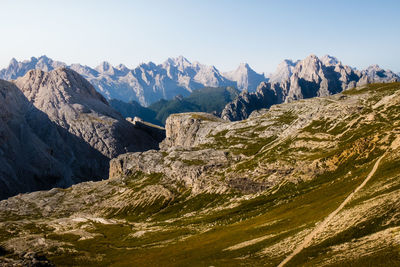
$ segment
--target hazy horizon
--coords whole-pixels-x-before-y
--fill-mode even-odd
[[[398,72],[400,71],[400,56],[398,51],[400,19],[396,16],[400,6],[397,1],[336,1],[332,3],[311,0],[307,1],[225,1],[145,1],[84,1],[57,2],[44,0],[42,1],[3,1],[0,32],[3,36],[7,36],[7,41],[3,42],[0,54],[0,68],[7,67],[12,57],[20,61],[45,55],[54,60],[62,61],[68,64],[78,63],[94,67],[103,61],[109,62],[113,65],[123,64],[130,68],[151,61],[159,65],[168,58],[182,55],[192,62],[197,61],[203,64],[216,66],[221,72],[235,70],[240,63],[247,63],[258,73],[271,73],[283,59],[300,60],[313,53],[320,57],[326,54],[337,57],[344,64],[361,69],[373,64]]]

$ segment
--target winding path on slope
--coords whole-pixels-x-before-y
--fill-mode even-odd
[[[347,197],[341,204],[338,208],[331,213],[310,233],[306,236],[301,244],[288,256],[277,266],[282,267],[287,263],[295,256],[303,250],[304,248],[309,246],[313,238],[322,231],[332,218],[337,215],[359,190],[362,189],[373,176],[378,168],[382,158],[386,155],[384,154],[377,160],[373,167],[373,168],[364,181],[350,194]]]

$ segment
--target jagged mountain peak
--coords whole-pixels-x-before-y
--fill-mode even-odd
[[[304,60],[319,60],[318,56],[315,54],[311,54],[307,56]]]
[[[157,66],[154,62],[150,61],[146,63],[144,62],[140,63],[137,68],[145,69],[148,70],[152,69],[157,68]]]
[[[18,61],[13,57],[10,61],[9,66],[16,66],[18,63]]]
[[[167,59],[167,60],[163,63],[168,64],[175,66],[188,66],[192,64],[188,59],[181,55],[177,57],[172,57]]]
[[[243,90],[255,91],[258,85],[262,82],[267,80],[265,76],[262,74],[257,73],[250,67],[248,63],[240,63],[238,67],[234,70],[230,72],[223,73],[224,77],[228,78],[227,79],[235,81],[237,85],[238,89]]]
[[[139,150],[145,147],[154,147],[153,140],[145,140],[144,135],[141,135],[135,131],[130,123],[126,122],[118,112],[109,106],[105,98],[99,93],[95,89],[90,83],[75,71],[65,67],[46,72],[37,69],[29,71],[26,75],[17,79],[14,82],[27,98],[37,108],[48,115],[51,120],[75,135],[87,142],[106,157],[111,158],[123,152],[130,151]],[[142,145],[139,140],[144,143]]]
[[[307,64],[317,64],[322,61],[318,58],[318,56],[314,54],[311,54],[304,59],[300,61],[300,63]]]
[[[337,58],[327,55],[320,58],[313,54],[302,60],[295,62],[288,60],[283,61],[278,67],[275,73],[269,76],[268,86],[263,86],[263,90],[240,96],[234,101],[228,103],[222,113],[223,118],[230,120],[239,120],[247,118],[252,111],[262,108],[268,108],[272,105],[284,102],[291,102],[295,100],[335,94],[358,86],[362,86],[370,83],[398,81],[400,79],[396,74],[391,71],[385,70],[376,65],[371,66],[365,70],[361,71],[355,70],[348,66],[342,64]]]
[[[249,65],[248,63],[240,63],[238,67],[233,71],[229,72],[227,72],[227,73],[229,77],[229,73],[233,74],[234,73],[239,73],[243,74],[246,73],[255,72]]]
[[[58,103],[71,103],[78,102],[76,103],[84,102],[86,98],[91,102],[94,100],[100,101],[106,105],[108,105],[108,103],[104,97],[99,93],[95,89],[91,84],[74,70],[65,67],[61,67],[49,72],[46,72],[39,69],[34,69],[29,71],[22,77],[18,78],[15,82],[17,86],[21,89],[30,101],[38,101],[43,104],[55,105],[54,100]],[[113,116],[117,116],[116,114],[112,114]]]
[[[191,62],[186,58],[182,56],[168,58],[164,63],[157,65],[152,62],[142,63],[132,70],[122,65],[114,67],[109,62],[103,62],[94,69],[87,66],[76,64],[68,66],[82,75],[104,96],[108,99],[118,99],[124,101],[134,100],[145,106],[149,105],[161,99],[171,99],[178,94],[186,95],[194,90],[205,87],[235,86],[239,89],[244,90],[255,91],[260,82],[267,81],[274,83],[280,83],[289,79],[294,72],[299,73],[296,77],[301,78],[308,73],[316,73],[324,67],[334,66],[345,73],[339,74],[344,77],[357,70],[348,66],[344,66],[335,57],[328,55],[319,58],[313,54],[301,61],[285,60],[279,64],[275,72],[267,76],[256,72],[246,63],[241,63],[234,71],[222,73],[214,66],[201,64],[197,61]],[[14,59],[7,68],[0,70],[0,79],[12,80],[22,76],[29,70],[37,68],[48,72],[62,66],[67,66],[65,63],[54,61],[46,56],[42,56],[21,62]],[[380,69],[369,68],[369,71],[361,71],[366,76],[380,73]],[[393,73],[388,76],[399,77]],[[296,65],[299,69],[295,70]]]
[[[381,68],[378,64],[375,64],[368,66],[366,70],[381,70]]]
[[[251,69],[248,63],[244,62],[240,63],[238,68]]]
[[[283,80],[287,80],[292,74],[294,68],[299,61],[294,61],[289,59],[285,59],[279,64],[278,65],[274,73],[270,74],[268,77],[270,82],[282,82]]]
[[[400,77],[395,73],[390,70],[385,70],[378,65],[376,64],[372,65],[369,66],[369,67],[362,71],[362,72],[369,80],[373,79],[379,82],[386,81],[384,80],[399,81],[400,79]]]
[[[52,59],[45,55],[41,55],[38,59],[37,57],[37,60],[50,61],[54,61]]]
[[[315,76],[315,73],[319,72],[319,71],[322,67],[324,65],[322,61],[315,55],[311,54],[304,59],[299,61],[295,66],[292,73],[297,72],[299,76],[299,77],[306,76],[308,77]]]
[[[324,55],[320,60],[322,61],[324,65],[328,66],[332,66],[335,65],[340,64],[340,62],[336,57],[328,55]]]
[[[120,64],[115,67],[115,68],[121,71],[128,71],[129,70],[128,67],[123,64]]]
[[[45,71],[49,71],[59,67],[66,66],[65,62],[55,61],[48,57],[44,55],[37,58],[32,56],[29,60],[25,60],[19,63],[14,57],[10,62],[8,67],[0,71],[0,79],[11,80],[24,76],[29,70],[34,69],[40,69]]]
[[[100,63],[95,69],[99,72],[109,72],[113,70],[114,69],[112,65],[108,62],[106,61],[104,61]]]

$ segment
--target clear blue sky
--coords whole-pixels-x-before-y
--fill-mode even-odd
[[[0,52],[0,68],[7,66],[12,56],[20,60],[44,54],[52,58],[69,63],[78,63],[94,66],[105,60],[115,65],[121,63],[133,68],[142,62],[152,61],[159,64],[169,57],[183,55],[190,60],[212,65],[223,71],[235,69],[240,62],[248,62],[257,72],[272,72],[284,58],[300,59],[312,53],[321,56],[327,53],[336,56],[344,63],[360,68],[376,63],[385,68],[400,72],[400,1],[342,0],[329,1],[295,0],[266,1],[248,0],[162,0],[125,1],[119,0],[107,1],[81,0],[55,1],[31,0],[27,1],[13,0],[2,0],[1,5],[0,28],[1,39]]]

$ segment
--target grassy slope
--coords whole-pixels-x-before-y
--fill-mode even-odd
[[[149,106],[149,108],[157,113],[156,118],[164,124],[169,115],[176,113],[193,112],[205,112],[209,113],[216,112],[221,112],[225,105],[230,102],[239,94],[238,90],[231,87],[223,87],[217,88],[205,87],[207,88],[199,89],[194,91],[187,97],[181,99],[165,100],[161,100]]]
[[[175,113],[194,112],[205,112],[209,113],[216,112],[221,112],[225,105],[235,99],[239,92],[238,90],[232,87],[220,87],[218,88],[208,87],[207,87],[193,91],[189,96],[179,99],[165,100],[163,99],[152,104],[148,107],[143,107],[138,103],[134,101],[128,103],[118,100],[110,100],[110,105],[118,111],[125,117],[130,117],[134,118],[136,116],[141,118],[145,121],[158,125],[163,126],[168,116]]]
[[[397,104],[386,109],[380,107],[375,110],[371,107],[384,97],[400,89],[399,83],[386,85],[369,85],[367,89],[346,91],[348,97],[363,96],[366,100],[363,110],[339,123],[335,120],[315,120],[301,131],[305,134],[309,134],[314,137],[305,140],[303,136],[290,137],[275,144],[275,138],[263,138],[258,135],[267,128],[238,129],[235,138],[226,135],[226,131],[214,136],[215,142],[212,146],[225,149],[244,142],[245,147],[232,149],[232,154],[243,154],[247,156],[243,161],[225,172],[248,172],[257,166],[284,159],[289,165],[298,160],[308,162],[315,159],[328,163],[332,161],[337,162],[338,168],[318,174],[314,179],[298,183],[283,183],[247,200],[239,194],[223,195],[202,194],[193,198],[181,191],[181,196],[167,204],[155,202],[153,206],[130,212],[129,220],[114,224],[90,223],[89,232],[100,234],[92,239],[78,240],[79,236],[71,234],[53,234],[45,229],[26,229],[32,233],[44,233],[48,239],[66,241],[65,247],[76,250],[48,253],[48,257],[58,265],[63,266],[77,265],[84,266],[211,266],[275,266],[292,251],[290,247],[301,242],[301,237],[331,212],[336,209],[349,193],[359,185],[370,171],[376,159],[386,151],[396,136],[395,131],[399,130],[400,116]],[[344,255],[333,250],[334,246],[357,241],[372,234],[400,225],[400,202],[399,147],[388,153],[375,175],[364,190],[336,217],[336,223],[344,225],[304,250],[288,264],[293,266],[326,264],[337,256]],[[360,249],[357,256],[345,258],[344,263],[339,256],[331,265],[378,265],[395,266],[400,264],[400,247],[391,244],[374,249],[371,253],[362,254]],[[326,140],[316,136],[321,133],[328,134],[337,141],[338,145],[330,149],[295,148],[290,145],[297,141],[316,142]],[[377,212],[367,213],[353,223],[344,223],[360,215],[356,213],[349,217],[344,216],[345,212],[353,212],[363,208],[370,199],[386,199],[376,207],[372,205],[369,209]],[[136,224],[145,221],[155,229],[138,238],[131,235],[139,230]],[[291,123],[297,118],[295,114],[284,113],[273,123],[282,124]],[[225,250],[230,247],[260,237],[265,239],[235,250]],[[366,121],[365,116],[376,111],[375,120]],[[9,232],[1,230],[0,239],[7,240]],[[152,176],[145,178],[151,183],[160,182]],[[237,205],[229,208],[229,200]],[[150,216],[140,216],[147,210]],[[250,134],[245,134],[250,130],[255,130]]]

